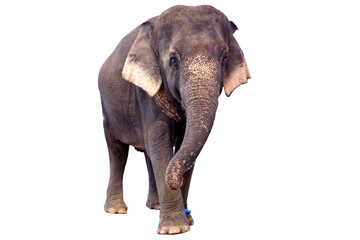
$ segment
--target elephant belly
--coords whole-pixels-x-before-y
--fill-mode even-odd
[[[117,139],[121,142],[125,144],[131,145],[141,150],[145,150],[144,137],[142,124],[139,118],[139,116],[134,109],[128,108],[124,106],[131,107],[128,101],[127,101],[122,104],[117,105],[117,108],[112,108],[110,112],[107,115],[108,121],[114,136]],[[118,108],[122,105],[123,107]]]

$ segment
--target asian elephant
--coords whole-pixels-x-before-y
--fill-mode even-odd
[[[218,99],[223,87],[227,97],[241,84],[246,83],[250,76],[243,53],[233,35],[237,28],[222,12],[210,6],[203,5],[195,7],[183,6],[175,6],[140,25],[123,38],[114,51],[104,63],[99,74],[99,86],[104,120],[103,125],[110,158],[110,177],[104,211],[111,213],[127,213],[127,207],[123,199],[123,187],[122,180],[130,145],[145,154],[149,177],[149,191],[146,205],[150,208],[160,209],[160,220],[157,231],[161,234],[174,234],[188,231],[193,223],[192,217],[186,213],[188,192],[194,163],[205,143],[212,128],[218,104]]]

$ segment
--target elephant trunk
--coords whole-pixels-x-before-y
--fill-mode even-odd
[[[207,139],[212,128],[215,117],[217,106],[217,98],[215,103],[210,103],[206,101],[192,101],[190,105],[186,109],[187,116],[186,123],[186,128],[184,138],[180,149],[171,160],[167,168],[166,175],[166,181],[169,187],[174,190],[178,189],[182,186],[183,182],[183,177],[184,173],[190,169],[194,164],[196,159],[203,147]]]
[[[183,183],[183,176],[194,164],[196,159],[203,147],[209,135],[213,125],[218,104],[218,99],[220,86],[219,84],[218,77],[214,75],[212,79],[202,80],[199,78],[195,78],[195,82],[187,81],[188,85],[186,90],[182,91],[183,102],[186,114],[186,126],[184,138],[180,148],[171,160],[166,171],[166,182],[169,187],[174,190],[179,189]]]

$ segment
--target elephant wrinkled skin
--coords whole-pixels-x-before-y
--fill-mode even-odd
[[[110,158],[110,177],[104,211],[111,213],[127,213],[127,207],[123,199],[123,187],[122,180],[130,144],[138,150],[144,152],[149,174],[149,191],[146,205],[152,209],[160,209],[159,234],[174,234],[188,231],[193,223],[192,217],[183,211],[187,206],[187,198],[192,173],[195,161],[207,139],[213,125],[218,104],[218,99],[223,87],[227,97],[241,84],[246,83],[250,75],[243,53],[233,35],[237,28],[223,13],[213,7],[204,5],[195,7],[176,6],[147,21],[125,36],[101,68],[99,75],[99,84],[104,120],[104,130]]]

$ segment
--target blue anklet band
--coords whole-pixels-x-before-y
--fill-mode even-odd
[[[185,209],[185,213],[188,214],[192,213],[191,212],[191,210],[187,209]]]

